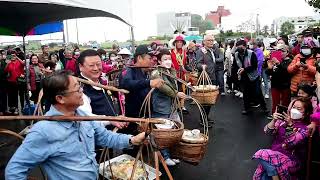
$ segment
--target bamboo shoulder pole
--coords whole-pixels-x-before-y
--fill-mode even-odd
[[[129,93],[129,91],[124,89],[119,89],[115,87],[111,86],[104,85],[97,83],[93,82],[83,79],[76,77],[79,82],[87,84],[98,87],[108,90],[120,92],[127,94]]]
[[[163,124],[165,123],[165,121],[158,119],[151,118],[149,119],[139,118],[135,118],[120,116],[0,116],[0,121],[8,121],[23,120],[27,121],[38,120],[59,121],[112,121],[127,122],[144,123]]]

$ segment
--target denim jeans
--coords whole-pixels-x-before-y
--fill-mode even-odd
[[[272,176],[274,176],[278,175],[276,168],[272,165],[267,162],[267,161],[260,159],[259,158],[259,162],[263,167],[265,171],[262,176],[261,180],[272,180]]]
[[[264,95],[267,94],[269,95],[270,91],[270,87],[269,84],[270,78],[266,73],[267,69],[262,69],[262,73],[261,74],[264,84],[264,89],[263,93]]]

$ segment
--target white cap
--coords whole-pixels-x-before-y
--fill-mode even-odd
[[[120,55],[131,55],[131,52],[126,48],[121,49],[118,53]]]

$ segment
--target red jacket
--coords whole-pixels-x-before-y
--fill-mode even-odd
[[[77,72],[77,60],[73,58],[67,61],[65,70],[69,70],[75,74],[76,76]]]
[[[186,51],[182,49],[178,50],[177,52],[183,56],[182,59],[182,64],[179,64],[178,59],[177,61],[176,49],[172,49],[171,52],[171,57],[174,69],[177,71],[177,77],[182,79],[185,80],[185,73],[186,71],[184,67],[186,65],[187,57]],[[183,67],[180,67],[181,66]]]
[[[14,60],[16,61],[10,61],[7,65],[4,71],[9,74],[8,79],[7,77],[8,82],[12,82],[17,83],[17,78],[21,76],[23,73],[24,75],[24,66],[23,62],[19,60]]]
[[[34,65],[30,65],[30,69],[29,67],[30,73],[30,85],[31,89],[29,90],[34,91],[36,90],[36,74],[34,69]],[[41,64],[43,63],[39,63],[38,65],[40,69],[42,69],[45,67]]]

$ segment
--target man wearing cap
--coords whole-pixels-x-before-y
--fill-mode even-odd
[[[315,64],[316,60],[315,59],[312,55],[312,50],[310,46],[306,44],[302,44],[300,51],[300,54],[296,55],[292,62],[290,64],[288,68],[288,72],[292,75],[291,84],[291,94],[295,96],[297,95],[297,88],[299,83],[301,82],[312,83],[315,79],[316,69]]]
[[[246,48],[247,44],[245,40],[241,40],[236,43],[237,51],[235,55],[236,62],[239,68],[238,73],[237,73],[240,80],[240,84],[242,85],[243,93],[244,108],[242,112],[244,115],[248,114],[249,109],[251,100],[256,99],[261,106],[262,110],[266,113],[268,112],[266,106],[263,95],[261,89],[261,82],[259,76],[260,78],[258,71],[258,62],[256,54],[252,51]]]
[[[214,85],[217,85],[216,80],[215,70],[216,68],[216,63],[215,56],[212,50],[214,43],[214,37],[211,35],[205,35],[203,41],[204,47],[200,48],[196,53],[197,69],[200,71],[202,71],[204,66],[211,80]],[[209,115],[211,108],[211,106],[209,105],[205,105],[202,107],[204,107],[206,114],[208,118],[208,122],[211,123],[213,123],[213,121],[209,119]],[[209,127],[213,127],[210,124],[209,125]]]
[[[152,88],[157,88],[161,87],[164,82],[161,78],[150,80],[148,73],[151,62],[151,58],[150,54],[153,50],[146,45],[139,45],[136,49],[134,56],[134,67],[128,67],[121,73],[120,78],[120,88],[127,89],[130,93],[125,95],[126,102],[125,107],[126,117],[141,117],[139,112],[142,105],[143,101],[148,93]],[[131,123],[124,133],[137,133],[137,128],[136,124]]]
[[[175,69],[177,73],[177,77],[183,80],[185,80],[185,73],[187,72],[185,68],[185,67],[187,60],[187,53],[183,46],[186,45],[186,42],[183,35],[177,35],[172,43],[172,47],[174,47],[171,51],[171,57],[174,69]],[[181,91],[185,92],[185,86],[180,83],[179,82],[178,87],[179,91]],[[181,100],[182,111],[187,112],[187,110],[184,106],[184,100]]]

